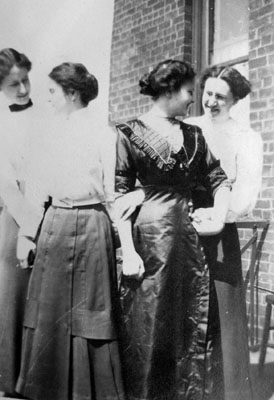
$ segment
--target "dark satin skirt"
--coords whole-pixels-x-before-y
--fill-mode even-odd
[[[134,224],[134,240],[136,249],[144,261],[145,269],[144,279],[140,283],[132,279],[123,279],[121,297],[123,312],[122,333],[123,363],[127,398],[141,400],[203,400],[206,392],[205,383],[207,351],[206,347],[209,289],[209,279],[204,257],[197,234],[188,217],[188,201],[185,195],[170,191],[150,188],[146,194],[146,199],[139,211]]]
[[[16,382],[19,374],[23,325],[24,310],[28,284],[31,271],[30,269],[23,269],[15,266],[19,264],[16,255],[16,246],[17,242],[18,226],[4,206],[0,218],[0,390],[12,394],[14,393]]]
[[[120,400],[124,398],[116,328],[116,318],[118,297],[112,232],[110,220],[102,204],[79,208],[69,209],[50,207],[46,214],[38,242],[36,258],[29,287],[24,324],[25,328],[20,376],[16,390],[27,398],[37,400]]]
[[[215,237],[204,238],[202,239],[207,257],[209,261],[211,280],[209,326],[209,335],[212,345],[212,353],[211,372],[210,377],[212,386],[210,399],[215,400],[251,400],[253,399],[249,368],[249,356],[247,326],[245,294],[242,276],[241,257],[237,228],[235,224],[226,224],[223,232]]]

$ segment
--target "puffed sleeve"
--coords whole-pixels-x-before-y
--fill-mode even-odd
[[[254,208],[261,185],[263,159],[262,142],[261,137],[256,132],[249,130],[250,131],[240,132],[236,140],[237,151],[236,158],[236,179],[233,184],[229,212],[227,218],[227,222],[234,222],[239,217],[246,215]]]
[[[116,158],[115,184],[115,191],[124,194],[134,189],[136,180],[136,170],[134,160],[132,154],[132,146],[129,139],[119,126],[116,126],[117,132]]]
[[[218,189],[224,186],[231,188],[231,182],[227,177],[224,171],[220,165],[220,161],[216,159],[212,152],[210,150],[204,138],[201,133],[200,139],[203,145],[203,154],[201,162],[199,166],[200,183],[207,188],[207,189],[212,195],[214,197]]]

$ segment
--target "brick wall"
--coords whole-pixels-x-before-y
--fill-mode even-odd
[[[150,106],[150,98],[139,94],[138,82],[141,76],[148,71],[149,66],[154,66],[160,61],[167,58],[176,58],[191,61],[191,50],[192,30],[191,26],[192,10],[191,0],[176,0],[172,1],[162,0],[116,0],[114,12],[113,33],[111,60],[110,95],[109,99],[110,121],[118,121],[125,120],[145,112]]]
[[[273,222],[274,210],[274,0],[250,0],[249,37],[249,71],[253,89],[251,96],[250,113],[250,118],[251,126],[262,135],[264,146],[264,158],[262,190],[253,213],[255,218],[262,219],[269,219],[271,224],[261,251],[259,284],[263,287],[274,291],[274,226]],[[259,295],[260,331],[264,320],[265,303],[264,300],[265,295],[262,290]],[[251,235],[246,232],[242,232],[244,241]]]

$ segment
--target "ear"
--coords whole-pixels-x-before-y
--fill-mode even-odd
[[[70,102],[74,103],[75,102],[79,99],[79,92],[75,90],[71,90],[73,91],[70,91],[67,95],[70,101]]]
[[[233,105],[236,105],[238,103],[239,99],[239,97],[235,97],[233,101]]]
[[[171,91],[167,91],[165,94],[165,96],[168,98],[166,99],[171,99],[172,95],[172,92]]]

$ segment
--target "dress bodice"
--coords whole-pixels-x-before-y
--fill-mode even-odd
[[[226,180],[226,175],[220,167],[218,162],[209,150],[199,128],[177,121],[173,122],[179,124],[182,134],[184,138],[182,147],[178,152],[174,152],[166,139],[148,126],[144,122],[139,119],[134,119],[125,124],[117,124],[118,137],[117,152],[116,179],[116,190],[122,192],[126,192],[133,189],[137,178],[143,186],[172,186],[179,190],[191,190],[198,185],[202,183],[213,193],[219,185]]]

